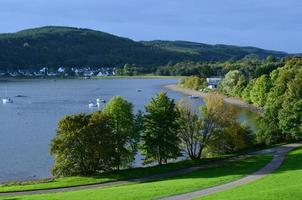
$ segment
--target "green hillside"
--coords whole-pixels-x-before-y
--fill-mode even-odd
[[[190,61],[219,61],[231,59],[239,59],[250,53],[256,54],[261,57],[265,57],[271,54],[280,57],[287,56],[286,53],[265,50],[249,47],[239,47],[223,45],[209,45],[197,43],[176,41],[177,42],[160,41],[138,42],[125,38],[94,30],[68,27],[63,27],[50,26],[26,30],[15,33],[0,34],[0,69],[9,68],[20,68],[52,67],[56,68],[60,66],[71,67],[77,66],[82,67],[88,66],[92,67],[101,66],[122,66],[127,63],[145,67],[157,67],[171,62]]]
[[[192,56],[181,53],[177,53],[165,50],[155,47],[146,46],[138,42],[133,41],[129,39],[116,36],[102,32],[87,29],[83,29],[64,27],[44,27],[40,28],[26,30],[11,34],[0,34],[0,67],[5,68],[17,68],[39,67],[43,66],[50,67],[66,66],[64,67],[79,66],[121,66],[127,63],[145,66],[156,66],[166,64],[171,60],[176,61],[191,59]]]
[[[193,55],[198,55],[201,60],[217,60],[222,61],[220,60],[237,59],[241,59],[249,54],[255,54],[261,58],[265,58],[270,55],[278,57],[284,57],[289,55],[285,52],[266,50],[254,47],[242,47],[230,45],[221,45],[223,44],[211,45],[207,44],[190,42],[186,41],[166,41],[156,40],[154,41],[145,41],[141,42],[147,45],[152,46],[174,51],[176,52],[189,53]]]

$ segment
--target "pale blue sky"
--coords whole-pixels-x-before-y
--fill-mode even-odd
[[[184,40],[214,44],[220,43],[244,46],[255,46],[268,49],[287,51],[291,53],[302,52],[302,0],[106,0],[0,0],[0,32],[14,32],[22,29],[50,25],[62,25],[96,29],[136,40],[152,40],[156,39],[169,40]]]

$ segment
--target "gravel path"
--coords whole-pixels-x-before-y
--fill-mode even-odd
[[[254,173],[238,180],[225,184],[205,189],[189,193],[163,198],[160,200],[187,200],[195,198],[204,196],[218,192],[233,188],[241,185],[246,184],[259,179],[274,171],[279,168],[279,167],[282,163],[284,159],[286,154],[291,150],[295,148],[301,144],[289,144],[279,147],[265,150],[254,153],[255,154],[259,154],[272,153],[274,157],[270,163],[265,166],[265,167]]]
[[[286,145],[260,151],[245,155],[239,156],[232,158],[224,160],[213,162],[209,164],[205,164],[200,166],[191,167],[160,174],[139,178],[125,180],[123,181],[116,181],[112,182],[95,184],[54,189],[46,189],[30,191],[10,192],[4,192],[0,193],[0,197],[7,196],[16,196],[27,195],[40,194],[61,192],[74,191],[86,189],[102,188],[106,187],[123,185],[125,184],[136,183],[155,180],[172,177],[188,173],[207,168],[214,167],[231,162],[241,160],[254,155],[267,154],[274,154],[274,159],[267,166],[254,174],[233,182],[212,188],[195,192],[172,197],[165,199],[190,199],[193,197],[199,196],[204,194],[208,194],[230,188],[234,185],[238,185],[243,184],[249,181],[255,180],[274,170],[279,167],[283,160],[284,156],[289,151],[299,144],[293,144],[291,145]]]

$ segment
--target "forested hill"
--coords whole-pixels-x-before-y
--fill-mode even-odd
[[[265,58],[270,55],[277,57],[285,57],[289,55],[286,52],[266,50],[260,48],[252,47],[242,47],[231,45],[225,45],[221,44],[211,45],[202,43],[198,43],[186,41],[169,41],[156,40],[152,41],[143,41],[144,44],[147,45],[177,52],[188,53],[194,55],[198,55],[201,60],[216,60],[221,61],[231,59],[231,58],[236,60],[244,57],[249,54],[255,54],[261,58]]]
[[[43,28],[30,29],[11,34],[0,34],[0,68],[28,68],[45,66],[46,67],[54,67],[63,66],[67,67],[76,66],[80,67],[87,66],[121,66],[127,63],[145,66],[156,66],[166,64],[171,60],[176,61],[195,59],[191,56],[183,53],[177,53],[155,47],[145,46],[145,45],[126,38],[118,37],[113,35],[98,31],[83,29],[64,27],[41,27]]]
[[[287,56],[286,53],[272,51],[268,51],[255,48],[245,48],[223,45],[217,45],[213,46],[195,43],[183,42],[164,42],[160,41],[144,42],[138,42],[125,38],[94,30],[65,27],[48,26],[39,28],[25,30],[16,33],[0,34],[0,69],[9,68],[19,68],[54,67],[63,66],[67,67],[76,66],[82,67],[87,66],[122,66],[127,63],[145,67],[155,67],[165,65],[171,61],[174,62],[193,60],[191,61],[208,61],[213,60],[218,61],[227,60],[232,58],[239,59],[248,54],[253,53],[261,57],[265,57],[268,55],[272,55],[280,57]]]

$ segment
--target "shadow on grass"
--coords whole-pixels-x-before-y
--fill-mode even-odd
[[[264,155],[260,156],[255,156],[238,161],[222,164],[218,166],[202,169],[190,172],[186,172],[180,175],[173,176],[154,180],[148,180],[140,181],[143,183],[169,180],[190,179],[201,179],[199,178],[207,179],[220,177],[235,176],[241,177],[252,173],[257,171],[265,166],[270,162],[272,157],[269,155]]]

